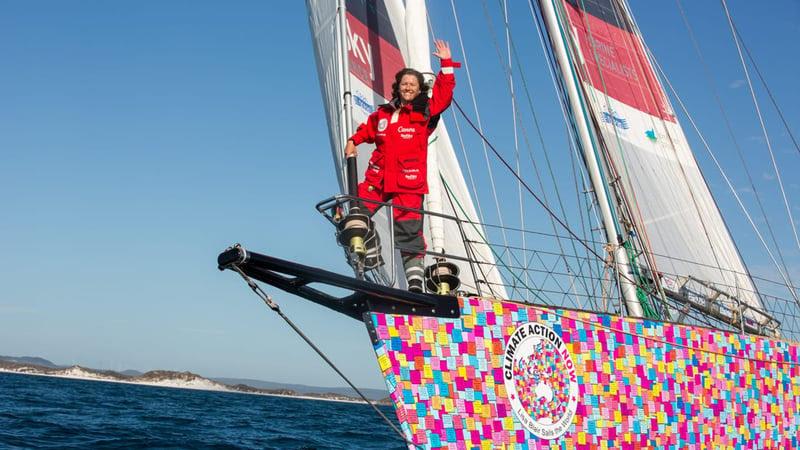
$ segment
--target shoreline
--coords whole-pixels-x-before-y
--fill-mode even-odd
[[[217,383],[222,387],[216,388],[211,386],[207,387],[184,385],[179,385],[175,383],[144,382],[120,380],[109,378],[64,374],[33,372],[18,370],[12,370],[0,367],[0,373],[7,373],[68,379],[90,381],[94,381],[157,387],[196,390],[200,391],[267,396],[307,400],[314,400],[367,405],[368,403],[359,399],[344,399],[328,398],[304,395],[293,395],[263,392],[251,392],[236,390],[229,387],[221,383]],[[376,400],[371,402],[377,404]]]

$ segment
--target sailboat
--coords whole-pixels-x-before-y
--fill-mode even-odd
[[[391,203],[372,219],[382,243],[378,248],[383,264],[367,266],[345,225],[357,202],[352,189],[359,173],[345,163],[342,148],[356,126],[390,97],[392,75],[405,66],[431,74],[427,13],[422,0],[306,0],[337,177],[343,193],[322,201],[316,207],[332,224],[355,275],[338,274],[233,246],[218,256],[219,268],[236,270],[257,290],[255,279],[361,321],[367,327],[403,436],[410,448],[798,448],[800,436],[800,353],[794,319],[799,316],[796,296],[782,303],[756,288],[707,185],[663,85],[661,74],[624,0],[539,0],[530,3],[540,29],[575,156],[582,163],[586,190],[602,241],[593,241],[580,233],[519,176],[518,163],[501,160],[524,193],[547,212],[555,232],[547,238],[577,246],[599,271],[582,278],[579,259],[558,255],[545,275],[530,270],[533,237],[521,244],[491,241],[511,227],[493,226],[483,220],[449,132],[451,123],[444,119],[429,139],[429,192],[425,202],[428,293],[406,292],[392,235]],[[562,269],[561,299],[586,299],[577,305],[546,301],[558,267]],[[455,107],[482,141],[483,150],[503,158],[458,102]],[[371,149],[361,148],[357,165],[365,168]],[[779,270],[792,297],[797,294],[786,272]],[[347,291],[346,295],[331,294],[325,285]]]

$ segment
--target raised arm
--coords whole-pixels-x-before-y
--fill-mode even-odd
[[[460,67],[460,64],[452,61],[452,55],[448,42],[441,40],[435,41],[436,49],[433,55],[440,58],[441,69],[434,84],[432,95],[429,106],[431,116],[439,115],[450,106],[452,99],[455,86],[454,68]]]

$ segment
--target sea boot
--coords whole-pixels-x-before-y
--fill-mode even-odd
[[[404,256],[403,255],[405,273],[409,292],[424,293],[424,263],[423,258],[414,255]]]

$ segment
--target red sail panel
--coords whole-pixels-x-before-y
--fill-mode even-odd
[[[594,88],[625,104],[656,117],[673,122],[676,120],[639,40],[622,11],[615,8],[611,0],[591,0],[576,2],[565,0],[564,4],[574,33],[577,37],[585,68],[588,72],[589,81]]]
[[[383,2],[366,3],[362,1],[351,0],[347,2],[347,42],[350,73],[372,90],[386,99],[391,99],[391,86],[394,80],[394,75],[405,66],[403,58],[398,46],[396,37]]]

